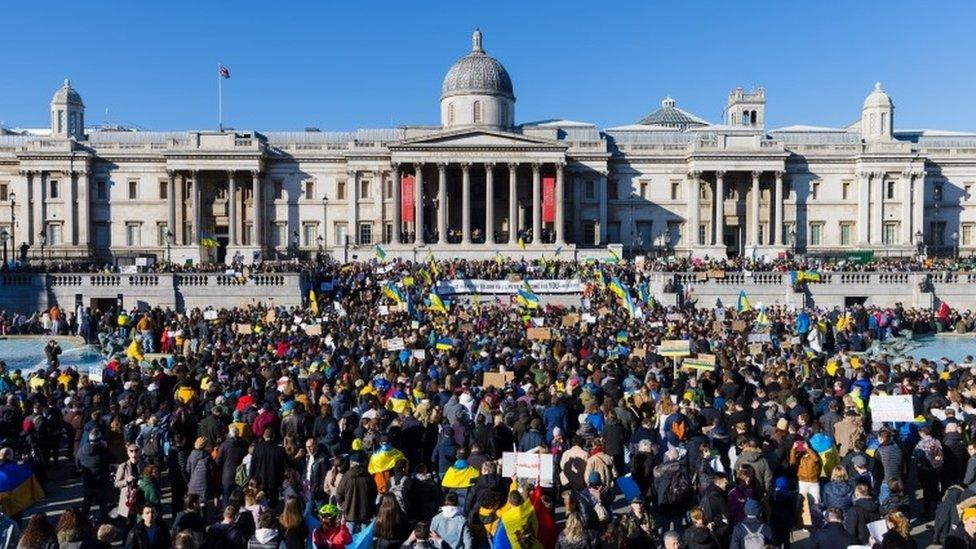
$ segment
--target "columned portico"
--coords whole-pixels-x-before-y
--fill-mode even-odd
[[[517,187],[517,163],[508,163],[509,173],[509,217],[508,221],[509,231],[509,245],[516,245],[518,237],[518,210]]]

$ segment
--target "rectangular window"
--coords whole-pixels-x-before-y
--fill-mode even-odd
[[[384,199],[392,199],[394,194],[393,189],[393,179],[386,179],[384,182],[385,194]]]
[[[167,235],[168,229],[167,223],[157,223],[157,229],[156,233],[157,239],[157,246],[166,246],[168,243]]]
[[[95,199],[103,201],[107,199],[107,182],[103,180],[97,180],[96,183],[96,194]]]
[[[583,221],[583,242],[588,243],[592,245],[598,245],[597,224],[593,221]]]
[[[341,180],[337,181],[336,200],[346,200],[346,180]]]
[[[886,222],[883,227],[883,243],[887,245],[892,245],[897,243],[898,223],[896,222]]]
[[[360,192],[359,195],[359,199],[370,199],[370,188],[371,180],[361,180],[359,183]]]
[[[168,181],[159,181],[159,200],[168,200]]]
[[[345,222],[335,222],[334,227],[335,243],[341,246],[346,243],[346,239],[348,235],[348,224]]]
[[[138,180],[128,180],[128,199],[133,200],[138,200]]]
[[[850,193],[852,185],[851,181],[846,180],[842,182],[842,199],[846,201],[851,199],[851,193]]]
[[[385,223],[384,228],[384,243],[389,244],[393,242],[393,223]]]
[[[943,198],[943,182],[938,182],[933,185],[933,200],[937,202],[941,202]]]
[[[273,181],[273,200],[283,200],[283,181],[279,179]]]
[[[54,199],[58,199],[60,196],[60,185],[58,180],[50,180],[49,183],[50,198]]]
[[[318,225],[315,223],[304,223],[302,232],[303,242],[302,246],[308,247],[317,246],[318,230]]]
[[[853,223],[849,222],[841,222],[839,227],[840,229],[840,245],[844,246],[848,246],[852,245],[853,239]]]
[[[595,182],[591,180],[586,181],[584,186],[585,190],[584,196],[587,200],[591,200],[595,199]]]
[[[641,181],[639,185],[640,192],[639,197],[640,195],[640,198],[644,199],[648,198],[647,191],[648,193],[648,182],[644,181]]]
[[[272,246],[279,248],[287,246],[287,225],[284,223],[276,223],[272,225]]]
[[[47,244],[53,246],[57,246],[62,244],[62,223],[49,223],[47,226]]]
[[[140,246],[141,244],[140,223],[130,222],[126,224],[126,246],[133,247]]]
[[[946,242],[945,233],[946,223],[943,221],[934,221],[930,223],[929,244],[935,246],[944,246]]]
[[[819,181],[815,181],[811,183],[811,192],[810,192],[812,200],[818,200],[819,197],[820,183]]]
[[[680,183],[676,181],[672,181],[670,191],[670,200],[678,200],[680,196]]]
[[[0,201],[5,202],[9,200],[9,184],[5,182],[0,183]]]
[[[796,245],[795,244],[796,237],[795,232],[795,224],[791,222],[792,223],[783,223],[783,236],[785,245],[790,246]]]
[[[305,200],[314,200],[315,190],[315,186],[314,181],[306,181],[304,187]]]
[[[973,185],[972,183],[968,183],[964,184],[964,200],[967,201],[971,200],[971,193]]]
[[[974,227],[976,227],[973,223],[963,223],[961,229],[961,246],[973,246],[974,242]]]
[[[607,184],[607,200],[615,200],[619,198],[618,191],[618,179],[608,179]]]
[[[823,223],[818,222],[810,224],[810,233],[809,244],[812,246],[818,246],[822,244],[823,228]]]
[[[700,245],[705,242],[707,238],[708,228],[706,224],[700,224],[698,230],[696,245]]]
[[[895,181],[886,181],[886,199],[891,200],[895,199]]]
[[[361,245],[371,245],[373,242],[373,234],[372,236],[373,228],[371,222],[363,222],[359,224],[359,239],[358,243]]]
[[[759,242],[762,243],[766,242],[766,236],[768,232],[768,224],[764,222],[759,224]]]

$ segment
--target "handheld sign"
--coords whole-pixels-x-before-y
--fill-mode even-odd
[[[658,352],[659,355],[669,357],[682,357],[689,356],[691,353],[689,340],[664,340],[659,347]]]
[[[388,351],[400,351],[405,347],[403,338],[399,337],[384,340]]]
[[[508,383],[514,380],[514,372],[485,372],[483,376],[483,381],[482,386],[486,389],[490,387],[493,387],[501,389]]]
[[[552,333],[550,328],[540,327],[536,327],[527,329],[527,336],[529,340],[546,341],[552,339]]]
[[[873,422],[910,422],[915,420],[914,409],[911,395],[894,395],[890,396],[872,395],[869,402],[869,407],[871,411],[871,418]]]
[[[681,363],[681,368],[685,369],[707,371],[712,371],[715,367],[714,356],[712,361],[704,360],[700,358],[693,358],[689,357],[683,359]]]

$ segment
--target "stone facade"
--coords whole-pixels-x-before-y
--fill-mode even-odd
[[[345,259],[370,257],[377,243],[393,256],[489,257],[498,252],[531,256],[545,253],[596,254],[611,244],[637,254],[679,253],[700,256],[775,255],[785,251],[824,255],[866,250],[882,255],[976,252],[976,133],[894,129],[894,104],[879,85],[865,98],[858,120],[843,128],[800,126],[765,129],[766,91],[736,89],[729,93],[725,120],[715,123],[678,109],[672,98],[638,124],[602,129],[593,124],[560,120],[515,124],[515,89],[503,65],[486,54],[477,31],[470,51],[447,72],[440,100],[441,126],[333,132],[196,131],[160,132],[85,128],[83,98],[67,81],[51,100],[49,130],[0,130],[0,234],[6,231],[11,250],[29,244],[29,257],[94,257],[120,260],[146,254],[175,261],[228,260],[240,252],[245,260],[327,252]]]

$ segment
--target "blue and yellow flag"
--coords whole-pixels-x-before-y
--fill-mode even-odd
[[[13,516],[23,511],[45,497],[44,491],[29,465],[12,462],[7,462],[0,466],[0,508],[6,516]]]
[[[396,463],[406,459],[403,453],[399,450],[390,446],[388,443],[384,443],[370,456],[367,469],[370,474],[375,474],[391,470],[395,467]]]
[[[542,549],[542,545],[538,538],[538,521],[533,504],[530,499],[525,499],[521,505],[517,506],[507,505],[501,514],[499,524],[493,540],[493,549]]]
[[[455,341],[453,339],[446,337],[439,337],[436,342],[435,347],[438,350],[453,350]]]
[[[597,268],[594,273],[594,277],[597,283],[600,287],[604,287],[606,284],[605,274],[601,268]]]
[[[385,259],[387,255],[385,251],[381,248],[381,246],[377,244],[375,247],[374,255],[381,261]]]
[[[765,305],[763,305],[760,310],[759,314],[757,316],[756,320],[756,324],[760,326],[765,326],[769,325],[769,320],[766,311]]]
[[[382,288],[383,293],[389,298],[399,305],[399,304],[404,302],[404,296],[392,281],[387,281]]]
[[[411,402],[408,395],[404,391],[397,389],[386,402],[386,408],[397,414],[401,414],[411,408]]]
[[[748,299],[744,290],[740,290],[737,302],[737,312],[741,313],[746,312],[752,311],[753,309]]]
[[[520,288],[517,293],[516,300],[519,304],[529,309],[537,309],[540,304],[540,298],[533,292]]]
[[[313,315],[319,315],[319,309],[316,295],[313,289],[309,289],[309,308]]]
[[[501,267],[504,261],[504,258],[500,252],[496,252],[495,259],[496,264],[500,267]]]
[[[200,244],[205,247],[210,248],[215,248],[219,247],[219,242],[210,235],[203,235],[200,239]]]
[[[436,262],[432,253],[429,249],[428,251],[428,263],[431,271],[435,277],[440,277],[440,270],[436,263]]]
[[[625,299],[625,296],[627,293],[623,284],[617,277],[614,277],[608,286],[608,289],[617,296],[621,300]]]
[[[466,460],[459,459],[450,467],[446,470],[441,483],[442,487],[450,489],[466,489],[473,485],[476,480],[480,475],[478,470],[468,464]]]
[[[444,314],[448,313],[447,307],[441,298],[435,292],[430,292],[428,300],[428,308],[436,312],[440,312]]]
[[[526,246],[524,238],[520,236],[517,242],[519,247],[524,251],[526,248]]]
[[[653,306],[653,299],[650,295],[649,290],[649,286],[647,282],[643,282],[638,287],[638,291],[640,300],[646,305]]]

